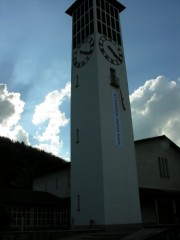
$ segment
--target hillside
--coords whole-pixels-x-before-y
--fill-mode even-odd
[[[34,177],[39,175],[64,166],[69,163],[60,158],[53,155],[26,145],[24,143],[14,142],[7,138],[0,137],[0,186],[4,187],[13,188],[22,188],[31,189],[32,185],[32,181]]]

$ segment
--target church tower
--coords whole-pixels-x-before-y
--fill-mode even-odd
[[[72,16],[73,31],[72,40],[72,60],[71,99],[71,214],[73,227],[88,227],[91,223],[98,227],[105,227],[105,228],[122,225],[140,225],[141,221],[136,164],[129,95],[122,39],[120,26],[119,13],[126,8],[116,0],[76,0],[66,13]]]

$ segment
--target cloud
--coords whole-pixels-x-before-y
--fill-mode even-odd
[[[179,107],[180,99],[180,85],[179,81],[171,81],[165,77],[160,76],[155,79],[147,80],[144,85],[140,87],[132,93],[130,97],[133,125],[135,139],[151,137],[164,134],[180,146],[180,141],[179,137],[180,133],[180,105]]]
[[[8,137],[13,140],[23,142],[26,144],[30,144],[29,139],[29,135],[33,135],[36,142],[31,138],[31,145],[44,150],[58,156],[62,155],[66,158],[70,158],[62,150],[68,147],[63,145],[66,136],[63,136],[63,129],[69,127],[69,120],[66,115],[67,107],[63,104],[67,104],[67,99],[69,102],[71,91],[71,86],[69,81],[63,89],[53,91],[47,94],[43,102],[36,106],[34,112],[32,119],[33,131],[27,132],[20,124],[23,120],[22,118],[26,116],[24,110],[25,102],[22,101],[20,93],[13,92],[9,92],[6,84],[0,84],[0,135],[3,136]],[[180,82],[178,78],[175,82],[162,76],[147,81],[130,95],[131,107],[135,140],[139,139],[161,135],[165,134],[168,137],[178,145],[180,146],[180,141],[179,137],[180,133],[180,109],[179,105],[180,99]],[[29,121],[31,120],[31,116],[29,116]]]
[[[21,115],[23,111],[25,103],[20,99],[20,93],[8,92],[6,84],[0,84],[0,135],[3,136],[11,138],[12,140],[16,140],[22,142],[22,141],[27,144],[29,143],[28,138],[28,134],[20,125],[19,127],[19,122],[21,118]]]
[[[60,13],[65,4],[57,0],[51,1],[37,0],[33,1],[15,0],[13,2],[10,0],[0,0],[1,15],[0,28],[1,29],[0,48],[0,74],[6,82],[10,82],[14,88],[21,88],[21,94],[27,95],[22,91],[24,87],[32,88],[33,91],[44,83],[44,71],[50,67],[55,68],[54,64],[54,60],[58,61],[59,68],[65,65],[67,61],[70,62],[70,49],[68,55],[66,46],[70,46],[71,42],[71,37],[66,36],[71,33],[71,31],[67,31],[68,27],[64,28],[67,24],[65,15],[63,9],[64,18]],[[50,81],[46,82],[50,90],[52,90],[52,85]],[[60,81],[56,81],[55,84],[54,88],[56,88]],[[65,46],[61,48],[61,44]],[[68,20],[70,20],[67,15]],[[43,86],[47,89],[47,87]]]
[[[62,104],[65,100],[70,98],[70,90],[71,86],[69,81],[64,88],[58,91],[58,90],[49,93],[45,98],[44,102],[36,106],[32,121],[34,125],[39,126],[39,128],[35,136],[36,140],[40,141],[39,142],[39,144],[35,146],[46,151],[51,152],[55,155],[59,155],[59,152],[63,145],[63,141],[60,138],[60,130],[61,128],[66,126],[69,122],[64,112],[61,111],[60,108]]]
[[[12,139],[20,142],[24,142],[26,145],[30,145],[29,138],[29,133],[26,132],[23,128],[23,127],[18,125],[18,126],[15,127],[13,131],[11,131],[10,138]]]

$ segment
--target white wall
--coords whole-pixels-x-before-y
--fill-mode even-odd
[[[35,179],[34,178],[33,186],[33,190],[36,191],[45,191],[54,195],[58,197],[63,198],[70,197],[70,168],[66,168],[56,172],[44,175]]]

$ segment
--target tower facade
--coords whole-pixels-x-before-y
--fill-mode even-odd
[[[115,0],[78,0],[65,12],[72,17],[73,30],[72,41],[72,64],[71,95],[71,210],[72,224],[75,226],[88,226],[93,223],[96,226],[103,226],[108,227],[112,226],[141,224],[141,220],[137,174],[131,116],[128,87],[120,25],[119,14],[125,8],[122,4]]]

